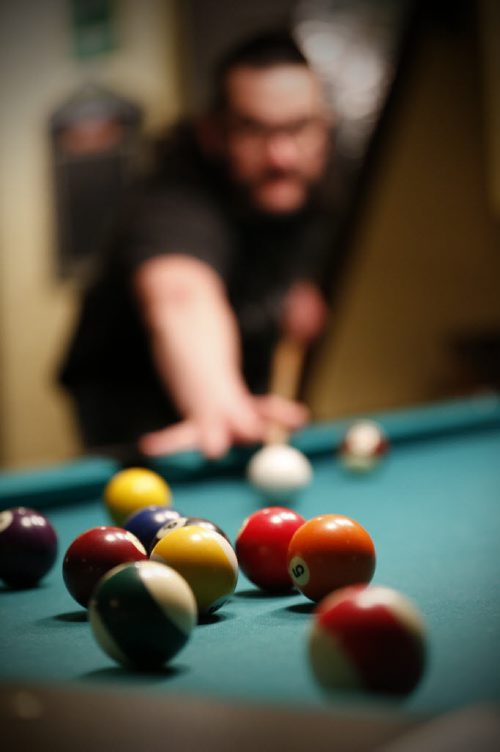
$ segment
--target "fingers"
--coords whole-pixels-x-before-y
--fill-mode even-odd
[[[287,431],[295,430],[303,426],[309,418],[309,412],[303,404],[275,395],[255,396],[237,403],[223,416],[218,416],[220,420],[206,419],[200,422],[200,449],[207,458],[214,459],[221,457],[230,449],[233,444],[249,444],[263,442],[268,438],[270,429],[273,425],[282,427]]]
[[[219,421],[212,419],[203,419],[199,425],[199,448],[203,455],[208,459],[217,459],[224,456],[231,446],[232,440],[225,422]]]
[[[164,454],[168,454],[195,449],[199,446],[200,441],[198,425],[193,421],[188,419],[163,429],[143,435],[139,440],[139,448],[144,454],[153,456]]]
[[[248,404],[244,403],[235,406],[231,414],[210,415],[187,419],[167,428],[143,435],[138,442],[140,450],[146,455],[154,456],[198,449],[207,459],[217,459],[225,455],[233,443],[253,443],[262,439],[264,428],[264,422],[257,413],[252,403]]]
[[[275,395],[264,395],[251,397],[238,403],[227,413],[202,416],[187,419],[167,428],[143,435],[139,441],[139,448],[145,455],[156,456],[197,449],[208,459],[218,459],[225,455],[233,444],[249,444],[264,441],[268,433],[270,424],[277,424],[290,431],[300,428],[307,422],[309,415],[307,408],[303,405]]]
[[[229,422],[230,428],[236,440],[240,443],[251,443],[259,441],[263,435],[265,428],[265,419],[258,408],[255,397],[249,396],[231,411],[229,418]]]
[[[219,415],[200,418],[200,449],[208,458],[213,459],[221,457],[228,451],[233,444],[246,444],[261,441],[265,428],[265,423],[255,406],[254,399],[249,397],[236,402]]]
[[[140,450],[145,454],[150,456],[165,455],[195,449],[200,450],[208,459],[215,459],[225,455],[231,443],[227,431],[224,426],[214,422],[205,421],[199,422],[191,419],[187,419],[172,426],[142,436],[138,442]]]
[[[278,395],[270,394],[254,398],[261,416],[269,423],[277,423],[282,425],[289,430],[296,430],[305,425],[308,421],[310,416],[309,411],[306,406],[301,403],[289,400]]]

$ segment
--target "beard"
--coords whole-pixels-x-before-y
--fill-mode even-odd
[[[237,187],[241,196],[247,205],[260,213],[277,216],[294,214],[300,212],[310,201],[319,180],[314,181],[307,178],[297,170],[268,169],[252,180],[236,181]]]

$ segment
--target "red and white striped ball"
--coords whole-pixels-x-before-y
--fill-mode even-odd
[[[346,689],[395,694],[407,694],[416,687],[424,671],[426,648],[426,632],[423,619],[417,607],[403,594],[389,587],[356,585],[341,589],[326,597],[317,607],[309,638],[309,657],[313,673],[321,686],[326,690]]]
[[[365,472],[374,468],[387,453],[389,448],[388,438],[380,425],[374,421],[366,420],[361,420],[352,424],[347,431],[339,448],[339,456],[343,465],[350,470],[357,472]]]

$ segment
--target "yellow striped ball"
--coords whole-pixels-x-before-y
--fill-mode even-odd
[[[197,604],[199,614],[204,615],[213,613],[225,603],[235,590],[238,576],[238,565],[235,552],[226,539],[218,533],[198,526],[193,525],[173,530],[159,541],[152,550],[151,557],[153,561],[161,562],[171,567],[184,577],[193,591]]]

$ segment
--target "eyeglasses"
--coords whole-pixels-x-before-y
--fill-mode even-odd
[[[250,146],[263,146],[270,141],[278,137],[284,137],[294,141],[299,147],[308,145],[317,135],[326,131],[326,120],[320,116],[313,116],[295,119],[285,123],[270,125],[251,118],[234,115],[229,115],[228,126],[228,132],[243,144]]]

